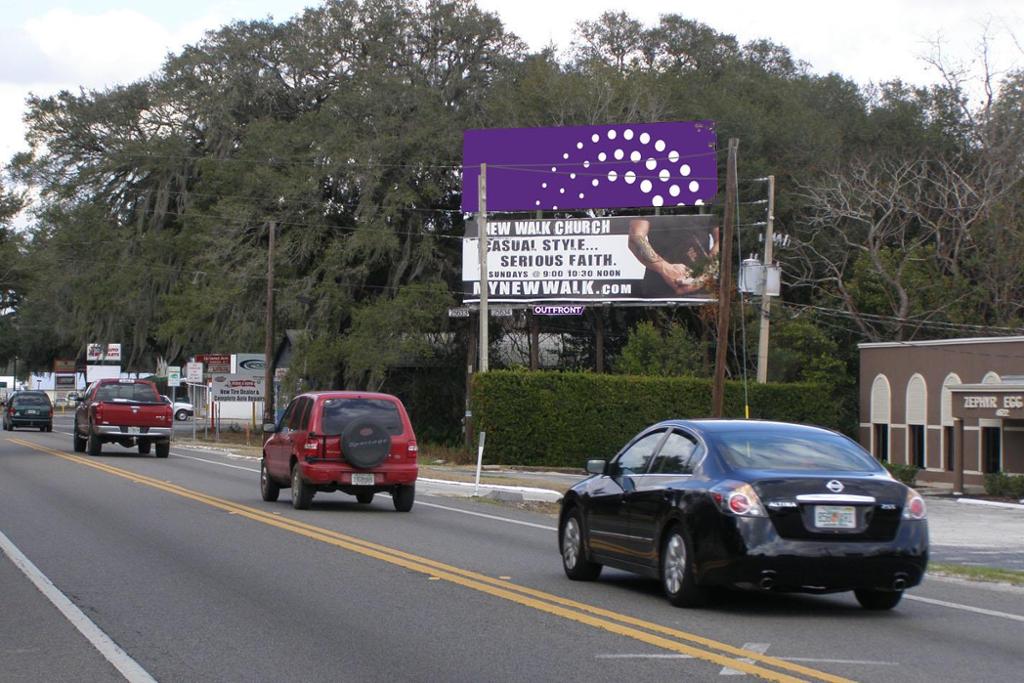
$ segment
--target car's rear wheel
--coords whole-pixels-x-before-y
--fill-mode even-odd
[[[260,489],[262,500],[268,502],[274,502],[278,500],[281,486],[272,480],[267,472],[264,458],[264,460],[261,460],[260,471]]]
[[[169,456],[170,442],[168,441],[164,441],[162,442],[156,442],[155,447],[155,454],[157,458],[166,458]]]
[[[175,414],[175,419],[178,421],[182,421],[186,420],[188,416],[188,412],[184,409],[179,409]]]
[[[862,607],[868,610],[879,611],[888,610],[894,608],[901,600],[904,591],[888,591],[868,589],[855,589],[854,592],[856,598]]]
[[[77,422],[75,422],[73,429],[73,451],[80,453],[86,451],[86,439],[80,436]]]
[[[291,483],[291,496],[293,508],[300,510],[305,510],[309,508],[315,492],[313,487],[304,481],[302,477],[299,464],[295,463],[292,468]]]
[[[372,502],[374,498],[374,491],[367,491],[365,492],[357,492],[356,497],[357,501],[361,504],[368,504]]]
[[[149,454],[151,450],[151,442],[147,441],[140,441],[138,444],[138,450],[139,454],[144,455]]]
[[[597,579],[602,570],[602,565],[590,561],[586,558],[581,517],[578,508],[573,508],[564,516],[559,535],[560,548],[562,559],[563,568],[569,579],[580,581],[591,581]]]
[[[706,591],[695,583],[692,546],[683,528],[677,525],[671,528],[663,541],[660,558],[662,586],[666,596],[673,605],[681,607],[697,606],[706,602]]]
[[[53,426],[52,428],[52,424],[49,424],[45,426],[45,432],[49,433],[52,432]]]
[[[395,510],[401,512],[407,512],[411,510],[414,504],[415,492],[415,485],[401,485],[396,487],[392,495],[393,502]]]
[[[90,429],[87,435],[87,439],[86,450],[89,455],[93,456],[97,456],[101,454],[102,446],[102,442],[94,432]]]

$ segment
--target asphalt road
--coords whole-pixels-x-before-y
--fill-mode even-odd
[[[905,681],[1020,679],[1020,633],[1024,623],[1024,591],[930,578],[891,613],[863,612],[850,595],[812,596],[726,594],[706,610],[671,608],[654,582],[611,570],[596,583],[570,583],[561,572],[552,518],[468,501],[420,495],[411,514],[396,513],[385,495],[366,507],[341,494],[319,494],[309,512],[292,510],[285,490],[280,503],[261,502],[253,462],[176,448],[165,461],[109,445],[97,459],[72,453],[60,418],[54,433],[20,432],[0,434],[0,534],[73,605],[61,613],[28,579],[6,548],[0,555],[0,670],[4,681],[117,680],[126,671],[128,680],[279,681],[681,680],[710,681],[743,674],[771,679]]]

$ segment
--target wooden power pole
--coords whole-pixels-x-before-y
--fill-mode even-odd
[[[265,369],[264,378],[264,400],[263,423],[276,423],[275,414],[273,384],[274,371],[273,364],[274,326],[274,246],[276,227],[276,222],[272,220],[269,224],[267,272],[267,286],[265,320],[265,344],[264,348],[265,358],[264,365]]]
[[[719,290],[716,360],[712,397],[712,417],[722,417],[724,412],[724,392],[725,370],[727,359],[732,280],[732,246],[735,224],[737,181],[737,158],[738,138],[729,138],[728,148],[725,207],[723,221],[723,233],[720,244]]]

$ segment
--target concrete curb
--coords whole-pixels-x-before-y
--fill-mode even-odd
[[[960,504],[966,504],[1009,509],[1024,510],[1024,504],[1007,503],[1003,502],[982,500],[978,499],[960,498],[956,500]]]
[[[505,501],[516,502],[528,501],[537,502],[558,502],[562,497],[562,493],[549,489],[503,485],[485,484],[481,483],[478,488],[482,497]],[[417,483],[426,483],[432,488],[446,489],[445,494],[460,497],[470,497],[474,496],[475,483],[419,477]]]

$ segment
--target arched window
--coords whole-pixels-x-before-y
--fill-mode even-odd
[[[952,393],[949,388],[952,385],[958,385],[962,383],[957,373],[949,373],[944,380],[940,398],[942,434],[942,450],[944,461],[944,468],[948,471],[953,471],[955,466],[954,419],[952,415]]]
[[[927,403],[926,384],[924,378],[919,374],[914,374],[908,382],[906,397],[907,449],[907,462],[923,469],[926,465],[926,443]]]
[[[889,440],[891,417],[891,392],[888,380],[885,376],[880,374],[874,380],[872,385],[870,409],[871,434],[871,452],[880,462],[887,462],[889,458]]]
[[[989,371],[991,372],[986,373],[982,380],[982,384],[998,384],[1002,382],[1000,375],[993,371]]]

